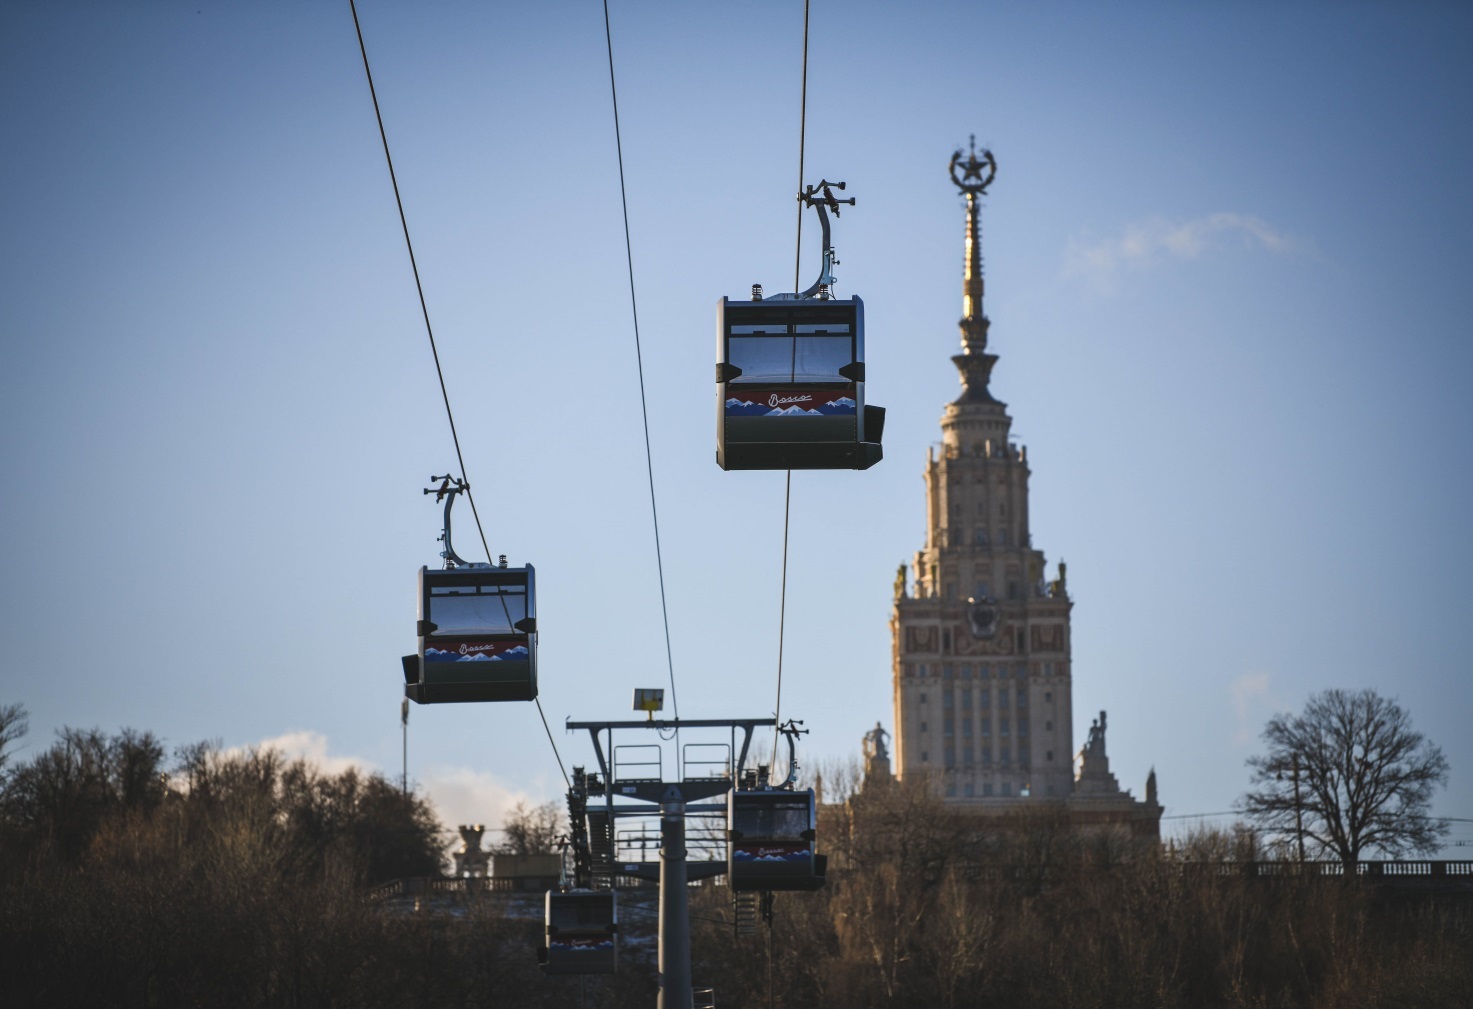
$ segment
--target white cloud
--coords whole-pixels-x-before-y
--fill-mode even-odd
[[[522,790],[512,788],[491,772],[451,766],[431,768],[418,782],[422,791],[429,796],[442,823],[452,831],[460,824],[482,824],[488,827],[499,827],[504,821],[508,812],[521,800],[531,807],[545,801]]]
[[[1259,727],[1256,720],[1249,720],[1253,709],[1257,707],[1254,703],[1256,699],[1266,697],[1268,693],[1269,679],[1267,673],[1245,673],[1234,680],[1230,686],[1233,706],[1237,719],[1237,723],[1233,738],[1235,744],[1242,745],[1251,742],[1255,737]]]
[[[363,773],[372,773],[380,769],[370,762],[354,757],[329,755],[328,740],[323,734],[308,730],[301,730],[266,739],[254,745],[253,749],[274,750],[289,760],[300,759],[328,774],[339,774],[350,769]],[[239,755],[247,749],[243,747],[226,751],[228,755]]]
[[[1099,288],[1110,289],[1121,271],[1146,269],[1166,259],[1191,260],[1234,243],[1246,249],[1261,249],[1280,254],[1291,252],[1296,248],[1293,240],[1256,216],[1224,212],[1182,222],[1156,218],[1127,225],[1120,236],[1101,240],[1076,237],[1070,240],[1065,255],[1064,275],[1081,279]]]
[[[548,800],[510,786],[491,773],[458,766],[433,767],[423,776],[411,775],[411,785],[428,798],[443,826],[448,829],[447,843],[458,844],[455,827],[462,824],[482,824],[490,828],[501,826],[510,810],[520,801],[532,807]],[[225,751],[226,755],[241,755],[249,749],[275,750],[288,760],[302,759],[324,773],[338,774],[353,768],[361,774],[382,773],[392,781],[398,782],[399,771],[387,772],[373,763],[358,757],[331,754],[327,737],[318,731],[301,730],[266,739],[249,747],[235,747]]]

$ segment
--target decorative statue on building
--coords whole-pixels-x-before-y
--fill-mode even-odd
[[[864,753],[868,761],[879,759],[888,760],[889,756],[886,741],[889,735],[877,720],[875,728],[866,733],[864,737]]]
[[[898,568],[894,584],[894,598],[898,600],[905,597],[907,584],[907,571],[906,566],[903,562]]]
[[[1061,559],[1058,566],[1058,578],[1049,585],[1049,595],[1052,597],[1062,597],[1067,595],[1067,564]]]
[[[455,876],[482,877],[488,875],[490,854],[480,847],[485,828],[481,825],[462,825],[458,827],[462,842],[461,849],[452,853],[455,865]]]
[[[1105,756],[1106,711],[1102,710],[1098,719],[1092,722],[1085,748],[1086,754],[1093,756]]]

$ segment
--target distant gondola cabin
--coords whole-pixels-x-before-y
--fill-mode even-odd
[[[545,902],[546,945],[538,950],[541,969],[547,974],[577,974],[612,973],[616,971],[618,954],[617,900],[615,891],[570,890],[566,891],[552,890],[547,892]]]
[[[815,853],[816,825],[815,795],[812,790],[734,790],[728,794],[728,881],[733,890],[813,890],[823,887],[826,858]]]
[[[533,700],[537,697],[535,583],[533,566],[519,567],[468,566],[441,570],[419,569],[418,654],[405,657],[406,696],[419,703]]]
[[[790,295],[749,301],[720,300],[718,308],[717,405],[717,462],[724,469],[866,469],[881,460],[884,408],[865,405],[864,316],[862,299],[795,298]]]

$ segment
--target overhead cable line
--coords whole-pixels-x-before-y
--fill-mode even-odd
[[[494,563],[490,549],[466,475],[466,468],[431,323],[430,317],[394,166],[358,15],[355,0],[349,0],[354,25],[384,153],[415,284],[459,467],[465,495],[471,506],[474,521],[489,563]],[[534,699],[565,782],[571,787],[571,783],[547,724],[539,699]]]
[[[804,1],[803,48],[800,99],[800,125],[798,203],[796,238],[794,292],[800,291],[801,251],[801,235],[804,206],[802,195],[804,186],[804,163],[806,140],[806,89],[808,62],[809,16],[809,0]],[[785,479],[784,516],[780,600],[780,612],[776,696],[774,718],[781,725],[781,703],[785,634],[786,584],[790,519],[791,485],[791,469],[787,469]],[[774,731],[772,766],[776,765],[781,731]],[[796,339],[793,352],[795,369]]]
[[[647,468],[662,612],[673,713],[677,724],[679,720],[678,700],[676,692],[668,612],[652,462],[652,455],[638,318],[627,200],[613,56],[608,1],[604,0],[603,4],[619,176],[633,325],[647,463]]]

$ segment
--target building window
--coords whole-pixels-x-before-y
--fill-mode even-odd
[[[1019,587],[1017,581],[1009,581],[1007,590],[1008,600],[1016,600],[1019,595]]]
[[[961,674],[962,678],[970,678],[972,674],[972,667],[969,665],[963,665],[961,668]]]
[[[1007,507],[1006,502],[999,502],[999,516],[1002,518],[1006,518],[1007,514]]]
[[[953,783],[949,783],[946,787],[946,795],[949,797],[956,797],[956,785]]]
[[[1006,527],[998,529],[997,537],[999,545],[1006,546],[1008,542],[1008,532]]]
[[[1001,785],[1001,794],[1005,797],[1010,797],[1012,793],[1012,787],[1010,782],[1003,782]]]
[[[1008,702],[1008,687],[999,687],[998,692],[998,701],[1000,706],[1006,706]]]
[[[989,745],[984,744],[981,754],[983,764],[991,764],[992,760],[992,752]]]
[[[993,793],[993,787],[991,783],[984,783],[983,788],[983,797],[992,797]]]
[[[1049,749],[1046,753],[1046,762],[1052,763],[1053,759],[1053,751]]]
[[[970,738],[972,734],[973,725],[972,720],[969,718],[964,718],[962,722],[963,736]]]
[[[1045,676],[1051,677],[1054,675],[1053,664],[1052,662],[1044,662],[1044,672]]]
[[[944,710],[951,710],[953,706],[954,695],[952,690],[948,689],[943,692],[943,703],[942,705]]]
[[[948,600],[955,600],[956,590],[955,583],[947,582],[944,586],[944,597]]]
[[[955,767],[955,750],[950,748],[945,751],[945,767],[949,769]]]
[[[919,697],[919,703],[926,703],[927,699],[927,695],[926,692],[920,692]]]
[[[982,665],[978,667],[977,674],[979,679],[987,679],[989,676],[989,667],[986,665]]]
[[[1021,687],[1017,690],[1017,707],[1022,709],[1027,707],[1027,690]]]
[[[964,763],[969,766],[974,763],[974,754],[973,750],[969,745],[963,748],[963,755]]]
[[[1047,703],[1052,701],[1052,691],[1046,691],[1044,695],[1044,699]]]
[[[953,666],[948,664],[943,666],[943,679],[950,680],[953,678]]]
[[[989,591],[989,583],[985,580],[981,580],[976,583],[975,599],[981,599],[990,598]]]
[[[1017,648],[1020,653],[1025,652],[1026,644],[1025,632],[1020,628],[1017,632]],[[1018,674],[1023,676],[1023,673]],[[1018,667],[1021,669],[1024,667]]]
[[[1024,680],[1027,676],[1027,665],[1019,663],[1015,668],[1014,672],[1017,679]],[[1023,632],[1019,630],[1019,646],[1022,647]]]
[[[975,544],[979,546],[986,546],[988,542],[987,532],[985,528],[980,527],[975,530]]]
[[[1049,719],[1045,724],[1046,730],[1051,732],[1053,729],[1053,722]]]
[[[922,720],[919,727],[920,732],[924,733],[928,731],[928,722]]]
[[[943,731],[945,736],[949,737],[953,735],[954,725],[953,721],[949,716],[944,720],[943,727]]]
[[[1009,746],[1003,745],[999,751],[999,758],[1001,762],[1006,763],[1010,762],[1011,756],[1011,752]]]
[[[922,750],[920,757],[921,762],[925,763],[929,761],[929,756],[928,751]]]
[[[963,709],[970,710],[972,707],[972,691],[970,687],[965,687],[961,692]]]
[[[1055,790],[1053,784],[1048,784],[1046,787],[1046,793],[1049,797],[1055,795]]]
[[[1001,735],[1008,735],[1010,731],[1010,721],[1007,715],[999,717],[999,730]]]
[[[942,638],[943,654],[950,654],[952,649],[951,631],[948,629],[943,629],[942,634]],[[949,676],[949,666],[948,669]]]
[[[922,678],[926,678],[928,674],[927,665],[923,663],[918,666],[919,672],[919,676]]]
[[[964,784],[964,796],[969,798],[974,796],[974,786],[971,782]]]

